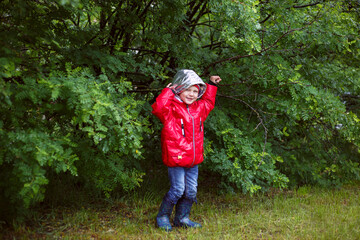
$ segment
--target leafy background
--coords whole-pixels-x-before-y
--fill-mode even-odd
[[[273,187],[282,189],[307,184],[334,186],[360,179],[359,153],[360,141],[360,99],[359,42],[360,2],[355,0],[333,1],[287,0],[283,1],[227,0],[165,0],[105,1],[99,0],[11,1],[0,1],[0,165],[1,217],[18,216],[60,189],[62,185],[73,185],[90,193],[108,197],[117,192],[132,190],[144,183],[146,176],[156,177],[155,173],[162,165],[159,139],[161,124],[151,113],[151,105],[160,91],[180,68],[192,68],[206,81],[209,75],[220,75],[223,80],[219,87],[216,107],[205,124],[205,162],[201,165],[202,171],[214,179],[227,191],[241,190],[247,193],[265,191]]]

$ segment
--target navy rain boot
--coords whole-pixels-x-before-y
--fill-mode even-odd
[[[165,196],[160,207],[159,212],[156,218],[156,226],[161,229],[163,229],[167,232],[172,231],[172,227],[170,221],[171,214],[174,206],[174,204],[169,201]]]
[[[191,221],[189,218],[190,213],[192,205],[193,205],[193,201],[185,198],[180,198],[176,205],[176,211],[175,215],[174,224],[176,227],[195,228],[200,228],[202,227],[201,224]]]

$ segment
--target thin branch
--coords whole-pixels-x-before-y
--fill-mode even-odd
[[[192,20],[192,18],[196,15],[194,14],[191,18],[191,20],[189,19],[191,22],[191,24],[189,24],[189,27],[192,27],[192,31],[191,29],[190,34],[191,36],[195,30],[195,29],[197,25],[196,25],[199,21],[201,17],[207,13],[209,13],[209,11],[207,9],[207,3],[205,2],[206,3],[202,3],[203,5],[198,14],[196,18],[197,19]],[[199,4],[199,8],[201,5],[201,4]]]
[[[244,104],[248,107],[256,114],[258,119],[259,119],[259,123],[256,127],[252,132],[256,130],[260,125],[264,128],[264,140],[263,151],[262,158],[258,166],[260,166],[264,160],[264,154],[266,150],[266,146],[268,134],[268,130],[266,126],[264,125],[264,121],[256,109],[254,108],[249,104],[241,99],[236,98],[231,96],[221,95],[223,94],[217,94],[218,96],[231,99],[237,101],[238,101]]]
[[[214,43],[202,46],[201,48],[208,48],[213,49],[213,47],[220,47],[223,42],[217,42],[215,43]]]
[[[349,98],[360,99],[360,95],[345,94],[341,95],[342,98]]]
[[[271,19],[269,18],[273,15],[271,14],[269,14],[265,19],[259,22],[261,24],[265,23],[268,19]]]
[[[139,16],[140,20],[141,19],[144,17],[152,3],[154,2],[154,0],[150,0],[148,4],[146,6],[142,12]]]
[[[189,25],[189,27],[197,26],[201,25],[210,27],[214,28],[215,27],[211,26],[211,23],[216,21],[206,21],[208,22],[194,23]]]
[[[304,5],[294,6],[292,7],[295,8],[304,8],[317,5],[321,3],[320,1],[313,3]]]
[[[253,54],[243,55],[239,55],[223,59],[220,60],[212,63],[210,64],[204,69],[203,74],[201,74],[201,76],[205,76],[209,73],[209,69],[212,67],[216,66],[218,64],[225,62],[234,61],[242,58],[246,58],[255,56],[260,55],[276,46],[278,42],[286,36],[296,31],[300,31],[306,28],[314,23],[320,13],[320,11],[319,11],[312,21],[306,24],[302,27],[289,30],[282,34],[274,43],[258,52],[257,52]]]
[[[160,92],[164,89],[163,88],[153,89],[140,89],[134,88],[133,90],[129,90],[126,92],[140,92],[144,93],[155,92]]]
[[[89,45],[92,41],[98,37],[105,29],[106,24],[108,23],[110,19],[114,14],[115,13],[121,8],[122,3],[119,3],[118,7],[113,11],[109,14],[109,15],[105,20],[105,16],[103,11],[101,11],[100,15],[100,30],[91,38],[85,43],[85,46]]]
[[[310,43],[309,45],[304,46],[306,47],[298,48],[285,49],[271,50],[274,52],[289,52],[300,51],[300,52],[305,50],[310,47]]]
[[[133,48],[127,47],[129,48],[121,48],[125,51],[130,50],[134,51],[138,51],[140,56],[140,52],[145,52],[147,54],[151,54],[158,55],[162,57],[165,57],[163,56],[167,53],[163,52],[159,52],[154,50],[149,49],[137,48]],[[141,54],[144,55],[146,54]]]

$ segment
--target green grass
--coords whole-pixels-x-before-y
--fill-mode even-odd
[[[13,224],[12,229],[5,229],[0,237],[6,239],[342,239],[360,239],[360,185],[352,185],[337,189],[328,189],[305,187],[300,188],[296,191],[272,192],[251,197],[240,194],[219,195],[203,189],[198,194],[199,203],[193,207],[191,217],[203,225],[202,229],[182,229],[176,228],[172,233],[166,233],[154,227],[154,221],[162,197],[150,192],[130,194],[117,200],[88,204],[81,208],[57,207],[50,207],[37,211],[26,224]]]

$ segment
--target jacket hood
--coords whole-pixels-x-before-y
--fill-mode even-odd
[[[173,79],[172,84],[173,85],[177,85],[174,90],[175,94],[177,95],[179,94],[186,89],[194,85],[198,85],[199,87],[199,93],[198,98],[200,98],[204,93],[206,89],[206,85],[203,81],[193,70],[183,69],[177,72]]]

